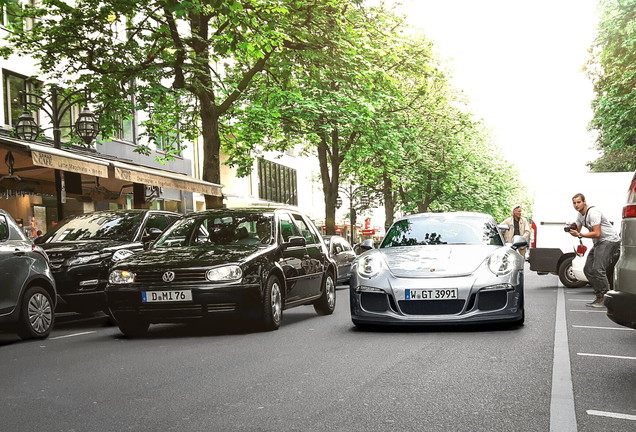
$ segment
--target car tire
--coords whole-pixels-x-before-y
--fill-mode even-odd
[[[579,288],[587,285],[587,282],[578,280],[574,276],[572,272],[572,265],[573,257],[568,257],[563,261],[559,267],[558,271],[558,275],[561,282],[565,287],[570,288]]]
[[[265,330],[277,330],[280,326],[282,319],[283,308],[282,297],[282,290],[280,280],[275,275],[268,278],[264,293],[262,315],[262,325]]]
[[[334,281],[333,276],[329,271],[323,279],[322,286],[322,293],[320,298],[313,303],[315,311],[320,315],[329,315],[333,313],[335,309],[336,299],[336,285]]]
[[[22,339],[43,339],[48,337],[53,327],[55,318],[53,305],[50,294],[43,288],[38,286],[34,286],[27,289],[23,297],[20,307],[20,315],[16,331],[17,335]]]
[[[125,319],[117,319],[117,324],[121,333],[125,336],[129,338],[136,338],[146,336],[148,332],[149,327],[149,323],[144,321],[139,320]]]

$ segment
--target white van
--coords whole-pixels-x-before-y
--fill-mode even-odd
[[[567,287],[579,287],[585,285],[586,281],[578,280],[572,270],[572,261],[576,255],[575,250],[579,244],[579,240],[563,230],[565,226],[575,221],[576,217],[576,211],[572,205],[572,197],[577,193],[581,193],[585,196],[587,205],[598,207],[619,231],[627,184],[629,186],[633,172],[617,172],[615,173],[586,173],[575,177],[569,184],[557,185],[558,189],[538,192],[535,198],[532,214],[533,239],[529,251],[529,257],[530,269],[541,274],[557,274],[562,284]],[[583,243],[588,249],[592,247],[592,240],[583,238]]]

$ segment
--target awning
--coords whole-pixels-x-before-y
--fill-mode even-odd
[[[97,158],[84,156],[76,153],[64,150],[32,143],[26,144],[30,148],[32,160],[34,165],[93,176],[108,178],[109,174],[108,172],[109,162]]]
[[[114,175],[116,179],[137,183],[162,187],[214,196],[221,196],[221,185],[216,184],[201,180],[196,179],[182,174],[174,173],[157,169],[128,164],[117,161],[111,161],[110,163],[114,168]]]

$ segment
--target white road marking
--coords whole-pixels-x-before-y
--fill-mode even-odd
[[[606,313],[606,310],[600,310],[586,309],[580,310],[570,309],[570,312],[579,312],[596,313]]]
[[[634,329],[625,327],[610,327],[594,326],[590,326],[574,325],[571,327],[578,328],[601,329],[613,330],[628,331],[635,331]]]
[[[623,359],[632,360],[636,360],[636,357],[625,356],[609,355],[600,354],[584,353],[577,353],[577,355],[582,356],[599,357],[608,358]]]
[[[557,290],[557,298],[555,328],[552,385],[550,411],[550,432],[577,432],[577,426],[574,405],[573,387],[572,383],[565,307],[565,299],[563,290]]]
[[[625,414],[619,413],[615,413],[602,411],[592,410],[586,410],[587,414],[590,415],[600,416],[621,419],[632,420],[636,421],[636,415]]]
[[[95,333],[95,331],[89,331],[87,332],[83,332],[72,334],[61,336],[50,338],[50,340],[53,340],[66,338],[78,336]]]

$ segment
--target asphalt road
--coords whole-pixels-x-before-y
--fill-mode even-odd
[[[49,340],[23,342],[10,335],[0,333],[0,431],[46,430],[51,431],[531,431],[636,431],[636,332],[612,323],[603,311],[585,310],[584,301],[592,299],[591,288],[566,290],[553,275],[541,276],[526,270],[526,324],[522,327],[425,328],[359,331],[351,325],[347,289],[339,288],[335,315],[319,317],[310,306],[285,311],[282,328],[273,332],[258,332],[227,319],[209,327],[176,325],[152,325],[148,338],[131,340],[122,337],[117,328],[108,326],[104,317],[85,319],[62,316]]]

